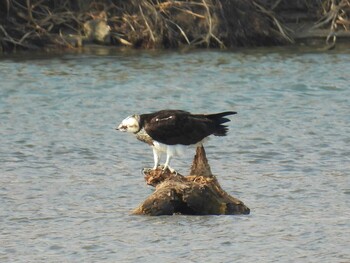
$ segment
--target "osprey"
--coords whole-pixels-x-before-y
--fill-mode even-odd
[[[230,111],[213,114],[192,114],[186,111],[178,110],[162,110],[153,113],[127,116],[116,129],[120,131],[134,133],[139,140],[149,144],[153,148],[154,162],[153,170],[157,169],[160,159],[161,153],[166,153],[166,159],[163,170],[169,169],[172,173],[175,170],[169,167],[171,156],[180,155],[186,147],[192,145],[197,146],[203,143],[203,140],[210,135],[221,136],[226,136],[228,127],[222,124],[231,121],[224,116],[236,114],[234,111]]]

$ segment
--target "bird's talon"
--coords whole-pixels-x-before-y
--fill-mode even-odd
[[[163,170],[163,174],[167,169],[171,174],[175,173],[176,176],[178,174],[176,170],[172,168],[168,167],[161,169]]]

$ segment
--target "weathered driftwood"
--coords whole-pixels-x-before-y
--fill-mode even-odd
[[[155,192],[151,195],[137,208],[133,212],[133,214],[140,215],[150,215],[154,216],[161,215],[184,214],[191,215],[225,215],[246,214],[250,214],[250,209],[243,204],[240,200],[231,196],[224,191],[219,184],[216,178],[211,172],[206,156],[205,151],[203,147],[198,147],[193,162],[189,176],[185,176],[178,174],[172,173],[168,170],[164,171],[160,168],[156,170],[151,170],[145,173],[145,179],[148,185],[156,187]]]

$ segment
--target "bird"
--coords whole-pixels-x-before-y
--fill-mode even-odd
[[[153,149],[154,165],[150,170],[156,170],[159,165],[161,154],[166,152],[166,160],[163,166],[163,172],[167,169],[173,174],[176,170],[170,167],[170,161],[173,156],[182,155],[187,147],[192,146],[201,146],[209,135],[219,136],[227,136],[228,127],[222,124],[231,121],[225,116],[237,114],[235,111],[229,111],[211,114],[193,114],[187,111],[167,109],[151,113],[141,114],[136,114],[126,117],[116,128],[116,130],[135,134],[137,139],[150,145]]]

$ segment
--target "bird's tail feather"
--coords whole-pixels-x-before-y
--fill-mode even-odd
[[[222,118],[225,116],[237,114],[237,112],[232,111],[228,111],[226,112],[219,113],[213,114],[204,115],[207,117],[207,118],[213,120],[219,124],[225,123],[230,121],[230,119],[226,118]]]
[[[237,112],[232,111],[229,111],[225,112],[206,115],[206,117],[212,120],[216,123],[217,127],[213,135],[218,136],[226,136],[226,135],[228,131],[228,127],[225,125],[221,125],[230,121],[230,119],[228,118],[224,118],[225,116],[237,114]]]
[[[226,136],[228,131],[228,130],[227,126],[223,125],[219,125],[219,126],[215,131],[213,134],[213,135],[218,136]]]

